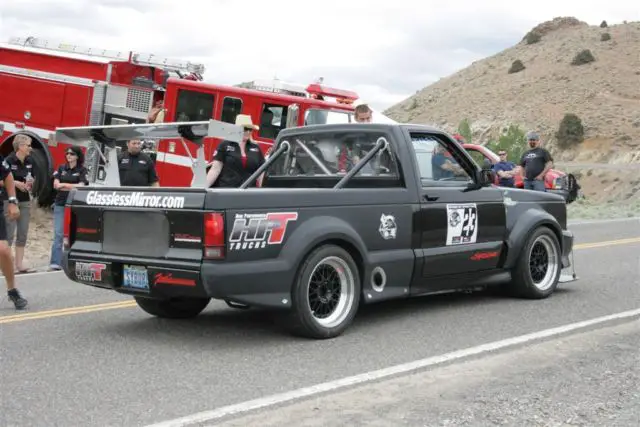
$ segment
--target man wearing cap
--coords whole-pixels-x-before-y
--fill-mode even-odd
[[[526,136],[528,142],[531,149],[523,153],[518,167],[518,171],[523,177],[525,189],[540,191],[546,191],[544,183],[544,178],[546,174],[553,166],[553,159],[550,153],[545,149],[540,146],[540,138],[538,132],[529,131]]]

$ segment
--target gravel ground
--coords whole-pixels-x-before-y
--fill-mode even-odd
[[[236,426],[279,426],[283,425],[306,426],[497,426],[639,426],[640,420],[640,322],[633,322],[584,333],[425,372],[365,386],[228,421],[223,423],[205,425]]]

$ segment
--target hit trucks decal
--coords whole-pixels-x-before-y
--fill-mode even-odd
[[[123,207],[139,207],[165,209],[179,209],[185,207],[185,196],[173,196],[147,195],[143,192],[136,192],[120,194],[115,191],[111,192],[89,191],[86,197],[86,205],[110,206]]]
[[[229,250],[256,249],[264,248],[268,245],[277,245],[283,242],[289,222],[298,220],[298,212],[276,212],[274,213],[246,214],[236,214],[233,226],[229,236]]]

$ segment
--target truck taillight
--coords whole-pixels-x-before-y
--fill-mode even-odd
[[[67,205],[64,209],[63,236],[63,245],[64,249],[68,249],[70,246],[70,239],[71,217],[71,207]]]
[[[224,215],[221,213],[213,213],[205,213],[204,220],[204,251],[203,255],[205,259],[223,259],[225,254],[224,246],[225,244],[224,221]]]

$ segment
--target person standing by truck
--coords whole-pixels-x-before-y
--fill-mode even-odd
[[[120,179],[121,186],[144,186],[159,187],[159,182],[154,163],[150,156],[142,152],[142,141],[134,139],[127,142],[127,151],[118,155],[118,163]]]
[[[253,124],[250,115],[239,114],[236,118],[235,125],[244,127],[244,133],[241,143],[226,140],[221,142],[214,153],[212,165],[207,175],[207,187],[237,188],[247,179],[265,162],[265,158],[262,153],[258,144],[251,140],[251,131],[259,129],[259,126]],[[256,186],[261,184],[261,178],[259,178],[251,185]]]
[[[56,198],[54,204],[54,236],[51,250],[50,265],[50,270],[61,270],[62,254],[64,215],[65,204],[70,190],[78,186],[89,185],[87,177],[87,169],[83,166],[84,160],[84,155],[80,146],[70,146],[65,153],[66,160],[65,164],[61,165],[53,174],[54,182],[54,187],[57,191]]]
[[[550,153],[545,149],[541,147],[540,137],[537,132],[531,131],[527,133],[527,140],[531,149],[523,153],[518,168],[518,173],[522,173],[524,180],[524,189],[528,189],[538,191],[546,191],[544,180],[546,174],[553,166],[553,159]]]
[[[508,160],[508,155],[506,150],[500,150],[498,154],[500,158],[500,161],[493,165],[493,170],[499,178],[499,185],[503,187],[514,187],[515,181],[514,182],[515,171],[516,165],[512,162]]]
[[[14,265],[11,250],[7,240],[7,229],[5,221],[5,216],[11,220],[16,220],[20,215],[20,211],[16,194],[15,182],[8,163],[4,159],[0,164],[0,181],[3,187],[3,191],[7,196],[7,206],[5,215],[0,215],[0,269],[4,276],[7,288],[7,293],[8,297],[13,303],[16,309],[19,310],[26,308],[28,303],[26,299],[21,296],[18,290],[15,286]]]
[[[24,257],[29,228],[31,204],[31,198],[30,193],[34,179],[33,174],[34,167],[30,156],[32,149],[32,138],[24,134],[17,134],[13,140],[13,145],[14,151],[5,159],[14,179],[17,200],[21,214],[16,220],[12,219],[8,217],[8,213],[9,203],[7,199],[6,191],[3,191],[4,209],[4,214],[6,218],[6,231],[9,247],[13,246],[15,236],[15,266],[17,273],[26,273],[31,271],[23,266]]]

